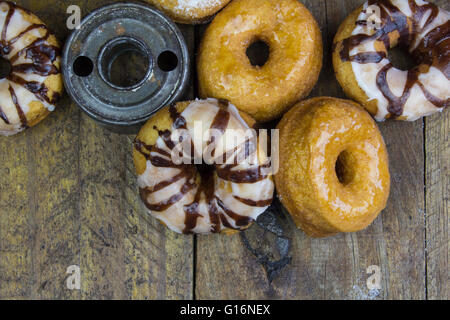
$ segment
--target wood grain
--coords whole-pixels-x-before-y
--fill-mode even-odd
[[[430,299],[448,299],[450,295],[449,247],[449,228],[450,224],[449,213],[449,199],[450,191],[449,187],[450,183],[449,179],[450,173],[450,145],[448,131],[450,124],[450,115],[447,109],[443,114],[435,115],[426,119],[425,123],[426,143],[426,231],[427,265],[427,297]]]
[[[449,138],[450,118],[450,114],[447,109],[441,114],[434,115],[425,119],[424,123],[425,127],[425,139],[426,197],[426,240],[427,272],[427,299],[441,299],[448,300],[450,297],[450,275],[449,258],[450,252],[449,237],[450,219],[449,215],[450,175],[450,142]],[[439,0],[435,3],[450,11],[450,3],[445,0]]]
[[[25,133],[21,138],[14,137],[10,139],[0,138],[0,173],[1,177],[0,194],[0,297],[14,299],[24,298],[31,295],[30,287],[34,284],[32,253],[34,238],[34,224],[29,214],[33,209],[28,198],[33,197],[32,175],[27,165],[32,158],[28,141],[31,133]]]
[[[450,127],[450,115],[447,109],[441,114],[437,114],[425,119],[424,123],[425,127],[425,157],[426,161],[425,165],[426,175],[426,223],[427,291],[427,299],[449,299],[450,295],[450,278],[449,257],[450,253],[449,236],[450,218],[449,218],[450,172],[450,144],[448,131]],[[439,0],[435,3],[450,11],[450,3],[445,0]]]

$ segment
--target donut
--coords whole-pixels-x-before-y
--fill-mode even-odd
[[[265,122],[278,118],[297,101],[308,95],[317,81],[322,64],[322,43],[320,30],[312,14],[297,0],[235,0],[217,15],[207,29],[201,42],[197,66],[200,97],[211,97],[229,100],[240,110],[244,111],[260,122]],[[258,42],[264,42],[269,48],[269,58],[262,66],[252,65],[246,53],[248,48]]]
[[[232,0],[146,0],[151,4],[155,6],[177,22],[187,24],[199,24],[208,22],[214,15]]]
[[[248,228],[270,204],[273,198],[274,186],[268,157],[261,147],[256,134],[245,134],[255,123],[253,119],[247,115],[238,112],[234,106],[225,101],[213,99],[180,102],[163,108],[144,125],[135,140],[133,153],[141,199],[147,208],[149,213],[175,232],[187,234],[231,233]],[[187,147],[180,148],[178,141],[188,143]],[[179,161],[173,155],[182,156],[185,161]]]
[[[278,196],[298,227],[311,237],[326,237],[342,232],[354,232],[366,228],[386,206],[390,187],[390,179],[386,147],[382,137],[373,119],[362,107],[351,101],[327,97],[318,97],[298,103],[284,116],[278,126],[279,132],[279,171],[274,175]]]
[[[1,1],[0,6],[0,60],[1,64],[0,89],[0,135],[8,136],[16,134],[27,128],[35,125],[45,118],[55,108],[55,104],[63,92],[63,84],[60,69],[60,48],[56,38],[47,28],[39,18],[27,10],[9,2]]]
[[[333,64],[338,81],[347,95],[362,104],[379,122],[389,118],[400,120],[413,121],[440,111],[449,105],[450,91],[450,31],[449,12],[423,0],[370,0],[347,17],[340,27],[334,39]],[[389,58],[389,50],[397,46],[409,53],[415,65],[407,71],[395,67]]]

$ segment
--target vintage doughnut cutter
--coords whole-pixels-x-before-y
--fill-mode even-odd
[[[183,95],[189,78],[189,58],[187,46],[182,34],[176,25],[159,11],[149,6],[135,3],[118,3],[97,9],[84,18],[79,29],[74,30],[67,40],[63,52],[62,67],[65,85],[68,93],[84,112],[103,125],[122,132],[133,131],[135,127],[145,121],[159,109],[175,101]],[[115,68],[133,66],[135,58],[137,62],[135,67],[142,74],[137,78],[118,80]],[[127,69],[121,72],[126,74]]]

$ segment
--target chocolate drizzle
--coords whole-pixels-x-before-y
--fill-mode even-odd
[[[12,86],[10,84],[9,89],[10,94],[13,102],[16,107],[23,129],[27,127],[27,120],[25,115],[18,102],[18,100],[14,90]]]
[[[10,124],[10,123],[6,115],[3,111],[0,105],[0,117],[6,124]]]
[[[257,201],[249,199],[242,198],[237,196],[232,196],[236,199],[250,206],[257,207],[266,207],[270,205],[272,203],[273,199],[263,200],[259,200]]]
[[[387,73],[394,67],[390,62],[377,73],[376,80],[377,86],[388,102],[388,110],[392,116],[397,117],[403,114],[404,107],[410,95],[413,86],[417,84],[429,102],[439,108],[446,107],[450,104],[449,99],[443,100],[432,95],[419,80],[422,69],[428,70],[428,66],[433,66],[439,69],[450,80],[450,32],[449,21],[433,29],[426,34],[415,49],[410,47],[416,37],[432,23],[439,13],[439,9],[436,5],[429,3],[419,5],[413,0],[408,0],[413,17],[408,17],[389,0],[369,0],[368,5],[377,5],[380,9],[381,28],[371,35],[363,34],[353,35],[342,41],[339,54],[342,61],[349,61],[362,64],[369,63],[379,63],[385,58],[387,50],[397,45],[408,49],[418,65],[408,71],[406,83],[402,95],[398,97],[392,93],[387,80]],[[379,41],[384,44],[386,51],[366,52],[350,55],[352,49],[369,41]],[[419,24],[427,12],[431,12],[422,27]],[[366,25],[366,21],[357,21],[356,25]],[[394,38],[398,31],[398,40]]]
[[[221,232],[221,225],[227,228],[241,230],[249,226],[253,221],[252,217],[243,216],[231,210],[224,203],[215,193],[216,178],[215,171],[221,179],[235,183],[251,183],[263,180],[267,177],[261,174],[260,166],[246,170],[231,170],[239,165],[235,163],[222,165],[201,165],[187,164],[177,165],[172,162],[170,153],[156,145],[150,146],[136,138],[134,145],[136,150],[142,154],[153,166],[161,168],[165,167],[180,169],[180,172],[171,178],[158,183],[152,187],[141,188],[140,192],[141,198],[149,210],[159,212],[165,211],[181,199],[190,191],[196,189],[195,194],[192,202],[184,206],[185,220],[183,233],[191,234],[197,225],[198,219],[202,217],[199,211],[200,202],[204,199],[207,206],[211,225],[211,232],[216,233]],[[215,129],[223,135],[228,126],[231,115],[228,109],[228,102],[221,101],[219,105],[219,110],[211,124],[210,129]],[[182,179],[186,180],[178,192],[164,201],[153,204],[148,203],[148,196]],[[177,110],[175,106],[169,106],[169,112],[173,122],[172,129],[182,128],[186,130],[186,120]],[[233,198],[248,206],[257,207],[264,207],[270,205],[272,199],[256,201],[235,196]],[[228,159],[241,149],[245,149],[246,158],[257,149],[250,147],[247,140],[244,147],[239,145],[225,155],[218,156]],[[175,143],[171,139],[171,132],[167,130],[163,131],[158,130],[159,136],[169,150],[173,150]],[[210,139],[207,144],[213,143],[215,139]],[[234,220],[234,225],[230,223],[229,219]]]
[[[55,92],[51,98],[48,95],[48,87],[43,83],[35,81],[27,81],[18,74],[35,74],[41,76],[47,76],[59,74],[60,70],[53,64],[61,52],[58,48],[49,44],[48,40],[50,33],[43,24],[32,24],[8,41],[7,36],[8,29],[12,18],[17,9],[23,10],[25,12],[29,13],[29,11],[7,1],[6,3],[9,7],[1,32],[0,47],[0,55],[11,63],[11,73],[5,78],[15,84],[22,86],[29,91],[34,94],[37,99],[48,104],[55,104],[60,96]],[[11,57],[6,57],[14,50],[14,44],[26,34],[31,31],[37,29],[45,29],[45,34],[35,40],[24,48],[21,49]],[[19,101],[11,84],[9,90],[20,119],[22,128],[27,128],[27,120]],[[0,107],[0,117],[6,124],[10,124],[9,120]],[[22,56],[32,61],[29,63],[16,64],[17,60]]]

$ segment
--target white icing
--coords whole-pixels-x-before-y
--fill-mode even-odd
[[[10,85],[14,90],[19,104],[26,117],[30,109],[30,104],[34,102],[40,102],[50,111],[54,110],[55,106],[39,99],[31,92],[22,86],[7,79],[0,79],[0,106],[3,112],[6,116],[10,124],[6,124],[0,117],[0,134],[6,136],[15,134],[23,130],[17,109],[12,100],[9,90]],[[6,40],[8,41],[15,37],[32,24],[25,19],[21,9],[17,7],[9,23],[6,35]],[[19,51],[27,46],[37,39],[45,34],[46,29],[40,28],[31,30],[21,37],[18,41],[13,44],[11,52],[3,57],[8,60],[12,57]],[[0,33],[3,28],[9,9],[9,5],[4,2],[0,2]],[[29,74],[15,73],[27,81],[35,81],[41,83],[45,81],[47,77],[31,73]],[[23,53],[12,65],[17,65],[25,63],[32,63],[32,59],[27,59]]]
[[[359,86],[365,93],[369,99],[369,101],[376,100],[378,108],[375,118],[379,121],[384,120],[389,113],[388,108],[388,102],[379,89],[376,83],[376,77],[380,70],[389,63],[389,59],[384,59],[377,63],[368,63],[364,64],[356,62],[351,62],[353,72]],[[415,84],[405,105],[402,116],[406,117],[406,120],[413,121],[424,116],[437,112],[442,111],[442,109],[435,106],[426,98],[423,92],[417,84]],[[450,82],[439,69],[432,67],[426,72],[420,75],[419,79],[427,90],[437,97],[443,100],[449,99],[450,95]],[[408,72],[392,68],[387,75],[387,82],[392,92],[399,97],[401,96],[406,83]],[[439,8],[439,14],[427,27],[418,34],[411,45],[410,49],[414,50],[427,33],[438,26],[447,22],[450,16],[448,12]],[[350,56],[364,52],[372,52],[376,51],[374,45],[375,41],[368,41],[357,46],[350,51]],[[412,11],[407,0],[390,0],[393,4],[409,17],[412,15]],[[376,31],[363,25],[357,25],[351,35],[362,34],[372,35]],[[431,13],[426,13],[421,22],[422,27]],[[367,17],[362,11],[357,20],[363,20]],[[427,3],[423,1],[415,0],[419,6]],[[367,8],[368,2],[363,7]]]
[[[391,0],[391,3],[396,6],[399,10],[407,16],[409,17],[412,16],[412,11],[409,5],[408,1],[405,1]]]
[[[274,185],[271,176],[254,183],[236,183],[219,178],[214,171],[215,186],[214,190],[215,196],[222,201],[225,207],[242,216],[251,217],[254,221],[268,207],[256,207],[248,205],[234,198],[235,196],[256,201],[261,200],[268,200],[273,197]],[[196,154],[201,154],[201,147],[205,148],[209,139],[206,130],[211,127],[212,122],[219,110],[218,101],[214,99],[198,100],[194,101],[180,114],[186,121],[186,127],[193,140]],[[163,212],[148,210],[153,216],[163,221],[171,230],[180,233],[185,229],[185,214],[184,206],[192,203],[198,189],[198,185],[187,193],[178,201]],[[218,156],[239,146],[245,141],[245,137],[240,137],[233,145],[226,141],[227,134],[231,129],[238,130],[245,130],[250,129],[233,105],[229,105],[230,120],[224,134],[217,144],[215,154]],[[179,168],[162,168],[154,166],[151,162],[147,160],[145,172],[138,177],[139,188],[151,187],[163,181],[169,180],[182,172]],[[179,191],[187,179],[183,178],[158,191],[150,194],[146,200],[151,204],[159,203],[168,199]],[[197,219],[197,225],[192,231],[196,233],[210,233],[212,229],[208,208],[203,194],[202,193],[197,212],[202,216]],[[253,164],[244,161],[231,170],[247,170],[260,165],[259,161]],[[235,223],[218,205],[219,211],[234,228],[238,228]],[[168,151],[161,137],[157,141],[157,146]],[[199,134],[194,128],[200,123],[202,129]],[[241,149],[233,153],[233,160]],[[221,222],[219,230],[225,229]],[[204,137],[199,139],[198,136]]]
[[[413,44],[411,46],[411,50],[414,50],[427,33],[432,30],[439,26],[444,24],[449,20],[450,16],[449,12],[440,8],[438,14],[432,22],[427,26],[418,34],[414,40]],[[422,18],[421,24],[424,25],[428,18],[431,13],[431,10],[428,10],[427,14]]]

